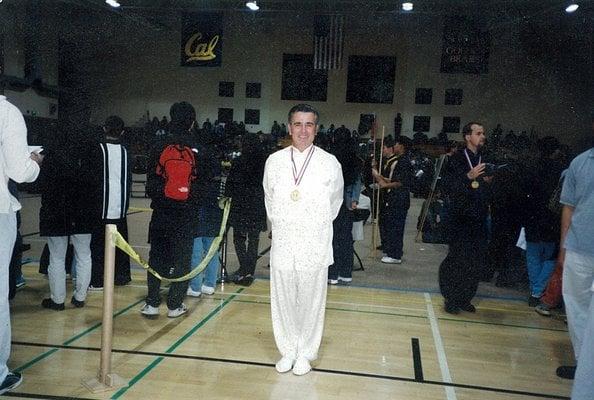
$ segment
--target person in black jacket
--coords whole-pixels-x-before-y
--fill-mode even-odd
[[[208,160],[212,165],[213,177],[205,184],[204,200],[200,206],[198,212],[195,216],[197,219],[197,230],[194,237],[191,263],[192,270],[198,267],[209,251],[220,230],[223,215],[223,211],[219,206],[219,199],[221,192],[220,166],[213,157]],[[217,277],[220,266],[219,255],[218,250],[210,260],[205,269],[191,280],[186,294],[191,297],[200,297],[203,295],[211,295],[215,293]],[[197,136],[197,140],[202,144],[209,155],[216,154],[215,138],[211,131],[207,131],[203,129]]]
[[[193,134],[196,122],[196,112],[191,104],[184,102],[172,104],[170,111],[171,121],[168,126],[168,133],[162,141],[156,143],[151,152],[147,177],[146,191],[151,199],[152,216],[149,227],[149,241],[151,245],[149,256],[149,265],[159,273],[170,278],[180,277],[190,272],[193,243],[198,221],[195,216],[203,200],[204,186],[211,179],[212,171],[209,166],[204,148],[198,143]],[[170,283],[167,301],[168,317],[173,318],[181,316],[187,312],[187,307],[182,303],[188,287],[188,281]],[[147,317],[156,317],[159,313],[161,281],[149,272],[147,276],[148,295],[145,303],[140,312]]]
[[[114,224],[124,239],[128,239],[127,213],[129,204],[131,181],[131,167],[127,150],[121,143],[121,137],[124,131],[124,121],[117,116],[111,116],[106,119],[103,130],[105,135],[104,139],[93,147],[93,152],[89,157],[95,170],[93,177],[95,181],[94,186],[97,190],[93,194],[99,207],[94,210],[100,223],[94,229],[91,243],[92,265],[92,272],[89,290],[101,290],[103,286],[105,241],[105,224]],[[114,285],[126,285],[131,281],[130,260],[127,254],[117,248],[115,258]]]
[[[381,174],[377,170],[372,169],[373,176],[381,188],[380,213],[379,219],[382,248],[385,255],[381,258],[381,263],[398,264],[402,263],[404,230],[407,215],[410,204],[410,190],[412,179],[412,174],[410,161],[407,155],[407,151],[411,144],[410,139],[404,136],[400,136],[395,140],[390,136],[384,140],[383,153],[386,160]]]
[[[354,220],[352,211],[357,208],[361,188],[360,176],[361,164],[357,156],[357,145],[346,128],[339,128],[334,133],[329,152],[334,155],[341,165],[344,186],[343,193],[344,199],[337,216],[333,222],[333,255],[334,263],[328,268],[328,284],[350,284],[352,280],[352,275],[354,252],[352,229]]]
[[[71,302],[75,307],[83,307],[84,305],[91,276],[91,253],[90,249],[91,233],[98,222],[93,212],[94,206],[89,200],[88,193],[95,191],[88,157],[94,144],[89,135],[90,129],[71,120],[63,129],[68,133],[68,140],[56,140],[45,151],[45,161],[40,173],[41,203],[39,222],[40,237],[47,237],[50,256],[48,268],[48,274],[51,296],[42,300],[42,307],[59,311],[63,310],[66,294],[66,275],[65,262],[68,243],[73,244],[77,268],[77,277],[75,289]]]
[[[462,310],[470,312],[477,311],[471,302],[477,290],[481,271],[484,267],[487,244],[487,224],[489,185],[493,176],[485,176],[485,163],[481,153],[485,140],[484,128],[479,122],[471,122],[463,127],[462,133],[466,143],[466,148],[452,155],[443,176],[443,188],[446,198],[445,203],[448,208],[448,224],[446,228],[449,247],[448,254],[439,267],[439,281],[441,292],[445,300],[445,312],[456,314]]]
[[[264,194],[262,183],[266,158],[259,148],[260,144],[258,136],[252,133],[248,133],[242,137],[242,151],[240,157],[234,160],[226,183],[226,195],[232,199],[229,221],[230,226],[233,227],[233,240],[240,267],[230,278],[237,284],[248,286],[252,283],[258,257],[259,234],[267,229],[266,213],[264,201]]]
[[[540,157],[535,168],[531,172],[526,180],[527,193],[525,206],[526,218],[524,223],[526,239],[526,259],[531,293],[528,301],[530,306],[537,306],[542,295],[555,266],[560,236],[560,217],[548,208],[548,204],[553,192],[558,185],[563,169],[563,165],[555,156],[559,147],[559,141],[553,137],[545,137],[539,140]]]

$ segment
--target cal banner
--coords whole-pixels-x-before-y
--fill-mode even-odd
[[[181,39],[181,66],[190,67],[216,67],[221,66],[222,56],[223,16],[221,13],[184,13],[182,16]]]
[[[481,26],[478,22],[464,17],[457,16],[446,18],[444,25],[443,36],[443,45],[440,71],[443,73],[465,73],[480,74],[488,72],[488,64],[490,49],[490,35],[488,31]]]

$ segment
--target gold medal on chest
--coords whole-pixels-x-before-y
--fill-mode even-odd
[[[298,201],[300,197],[300,194],[298,190],[296,189],[292,191],[290,195],[292,201]]]
[[[471,183],[471,187],[474,189],[478,189],[480,185],[478,181],[477,180],[473,180]]]

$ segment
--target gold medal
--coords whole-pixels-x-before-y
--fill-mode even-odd
[[[298,190],[296,188],[295,190],[291,192],[290,196],[292,201],[298,201],[300,197],[300,194]]]
[[[471,187],[474,189],[478,189],[480,185],[478,181],[477,180],[473,180],[471,183]]]

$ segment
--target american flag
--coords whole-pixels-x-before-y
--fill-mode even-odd
[[[342,69],[342,63],[344,48],[344,16],[338,15],[318,15],[314,17],[314,69]]]

